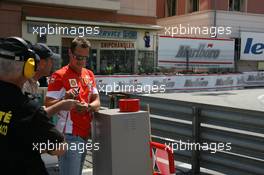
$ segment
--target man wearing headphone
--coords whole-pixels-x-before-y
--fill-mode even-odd
[[[42,43],[36,43],[36,44],[31,47],[31,48],[40,58],[40,60],[38,64],[38,69],[36,72],[36,73],[33,78],[29,79],[24,85],[23,87],[23,91],[34,96],[37,92],[38,91],[39,83],[38,81],[41,77],[48,76],[51,74],[51,70],[53,65],[53,60],[55,59],[55,55],[48,46]]]
[[[64,139],[63,135],[55,129],[53,125],[49,123],[49,120],[45,111],[40,105],[23,94],[21,90],[26,80],[33,77],[37,69],[36,64],[38,60],[38,56],[31,49],[30,51],[28,44],[22,38],[14,37],[13,37],[0,40],[0,101],[0,169],[6,171],[10,175],[46,175],[48,174],[40,155],[40,149],[54,155],[62,155],[64,151],[63,147]],[[53,145],[52,147],[48,145]]]
[[[38,55],[40,59],[38,62],[37,71],[36,69],[35,75],[24,83],[22,91],[26,94],[27,94],[33,98],[37,96],[39,85],[38,81],[41,77],[45,76],[49,76],[51,74],[51,70],[53,65],[53,60],[54,60],[56,56],[48,46],[42,43],[36,43],[35,45],[31,46],[31,49]],[[64,99],[55,105],[49,107],[45,109],[49,117],[57,113],[62,110],[69,110],[78,101],[68,99]]]

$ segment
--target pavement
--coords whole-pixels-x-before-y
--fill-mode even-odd
[[[264,88],[257,88],[253,89],[231,90],[221,91],[217,91],[195,92],[181,92],[173,93],[151,94],[146,94],[143,96],[148,96],[166,99],[178,100],[182,101],[191,102],[201,103],[206,104],[223,106],[236,108],[260,111],[264,111]]]

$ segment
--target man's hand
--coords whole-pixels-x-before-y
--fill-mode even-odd
[[[83,113],[88,111],[89,109],[88,104],[84,102],[80,102],[76,104],[76,111],[79,113]]]
[[[57,101],[56,99],[56,103],[51,105],[48,107],[44,108],[48,115],[48,117],[50,117],[55,114],[61,111],[67,111],[71,110],[71,109],[76,107],[77,103],[79,103],[79,101],[71,99],[65,99],[63,100],[59,100]]]
[[[79,94],[79,92],[80,88],[76,89],[78,90],[74,89],[71,89],[67,91],[66,92],[64,98],[65,99],[75,99]]]
[[[79,101],[71,99],[66,99],[62,100],[59,102],[60,110],[67,110],[65,111],[71,110],[71,109],[76,107],[79,102]]]
[[[100,109],[96,109],[98,108],[96,107],[91,104],[88,105],[88,104],[84,102],[81,102],[77,103],[76,107],[76,111],[80,113],[87,112],[95,112],[99,110]]]

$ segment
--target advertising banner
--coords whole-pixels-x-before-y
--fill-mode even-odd
[[[189,68],[234,68],[234,39],[223,39],[201,38],[180,38],[164,36],[159,36],[158,53],[158,66],[162,67],[187,68],[187,59],[188,57]]]
[[[231,89],[235,89],[254,86],[264,86],[264,72],[246,72],[238,74],[231,74],[197,75],[179,75],[167,76],[163,75],[151,76],[140,76],[122,75],[104,76],[96,75],[97,87],[100,92],[108,92],[106,93],[115,92],[138,93],[162,93],[169,90],[180,91],[195,91],[212,90]]]
[[[242,88],[248,85],[263,84],[264,86],[264,72],[261,79],[261,77],[258,73],[248,73],[244,75],[242,74],[211,75],[191,75],[169,76],[124,76],[96,76],[97,83],[97,87],[100,92],[108,92],[106,93],[115,92],[138,93],[162,93],[169,90],[182,91],[194,91],[214,89],[216,90],[225,88],[228,89]],[[257,79],[259,81],[252,81]]]
[[[245,86],[264,86],[264,72],[244,72],[243,75],[243,82]]]
[[[240,59],[243,60],[249,60],[256,61],[260,60],[263,61],[264,59],[264,33],[243,32],[242,32],[241,33],[241,54]]]

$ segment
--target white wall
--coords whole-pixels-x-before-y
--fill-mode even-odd
[[[230,35],[221,35],[217,37],[224,38],[236,38],[240,37],[240,32],[242,31],[255,32],[264,32],[264,15],[262,14],[255,14],[238,12],[230,11],[217,11],[216,14],[216,26],[231,27],[232,27],[232,34]],[[213,26],[214,24],[214,15],[215,15],[214,11],[209,10],[211,11],[205,11],[193,13],[185,15],[169,17],[157,20],[158,25],[166,27],[171,26],[179,26],[179,24],[186,26],[190,23],[190,26]],[[197,37],[206,37],[208,36],[200,35],[187,35],[190,37],[194,36]],[[164,34],[165,30],[161,31],[160,30],[160,34]]]
[[[221,11],[217,11],[217,26],[231,26],[232,28],[232,37],[240,37],[240,33],[241,31],[256,32],[264,32],[264,15],[262,14],[256,14],[237,12],[231,12]]]
[[[211,24],[210,18],[211,20],[213,13],[211,12],[206,12],[198,12],[190,14],[178,16],[174,16],[161,19],[158,19],[156,24],[165,27],[179,27],[181,23],[181,25],[187,27],[189,26],[196,27],[210,26]],[[180,36],[187,37],[210,37],[208,36],[200,35],[196,35],[192,34],[194,35],[182,35]],[[165,30],[161,30],[158,34],[165,35]],[[167,32],[166,36],[168,34]]]

